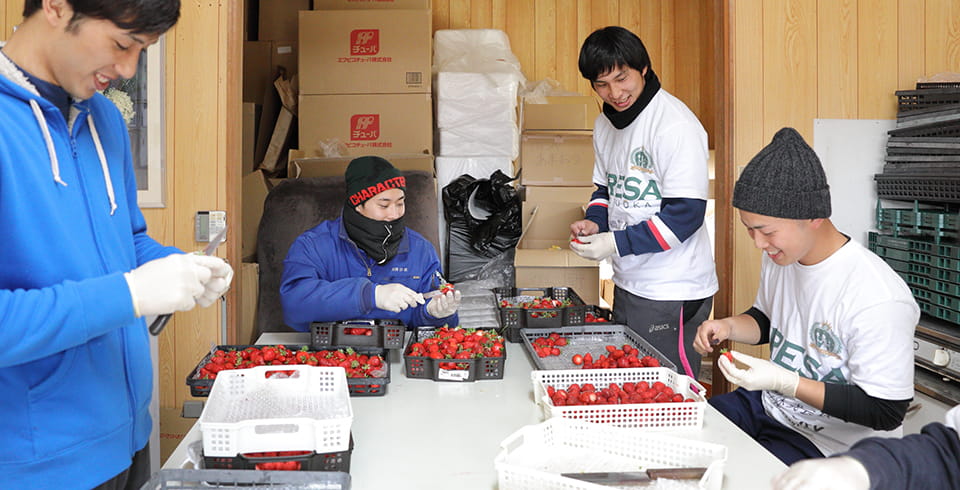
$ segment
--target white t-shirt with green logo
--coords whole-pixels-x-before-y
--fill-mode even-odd
[[[805,266],[798,263],[780,267],[763,254],[760,285],[754,306],[767,315],[771,323],[770,341],[771,361],[808,378],[829,383],[856,384],[870,396],[890,400],[906,400],[914,396],[914,361],[913,338],[920,311],[907,285],[882,259],[854,241],[849,241],[831,256],[815,265]],[[860,439],[873,436],[900,437],[903,429],[879,431],[830,416],[797,399],[786,397],[776,392],[763,391],[763,404],[768,415],[807,437],[826,455],[844,451]]]
[[[718,289],[712,246],[705,223],[682,244],[655,214],[659,212],[662,198],[689,198],[706,200],[708,196],[708,150],[706,133],[696,116],[678,99],[661,88],[630,126],[618,131],[602,113],[596,120],[593,139],[596,158],[593,181],[599,185],[607,186],[609,195],[608,220],[610,231],[619,231],[650,219],[670,248],[661,252],[611,257],[615,284],[635,295],[654,300],[673,301],[702,299],[714,295]]]

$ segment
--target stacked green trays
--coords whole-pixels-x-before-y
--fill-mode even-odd
[[[548,328],[584,324],[587,312],[592,310],[591,305],[586,305],[573,289],[567,287],[520,288],[494,288],[495,297],[499,310],[499,316],[502,333],[508,341],[516,343],[522,342],[521,328]],[[524,308],[516,305],[546,297],[562,301],[569,300],[572,305],[553,308]]]
[[[923,312],[934,317],[954,323],[960,323],[960,246],[948,243],[936,243],[916,237],[909,238],[888,236],[870,232],[869,248],[882,257],[907,283],[918,304]],[[902,260],[906,253],[906,261]]]

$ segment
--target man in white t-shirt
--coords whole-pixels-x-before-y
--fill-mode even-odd
[[[763,250],[760,284],[753,307],[741,315],[701,323],[693,346],[701,353],[710,353],[718,342],[730,340],[752,344],[770,343],[770,361],[732,351],[736,364],[719,355],[718,365],[727,379],[741,388],[708,401],[785,463],[842,452],[861,439],[872,436],[900,437],[902,420],[913,394],[913,337],[920,310],[904,281],[880,258],[836,229],[831,222],[830,191],[819,158],[793,128],[783,128],[746,166],[736,184],[732,202],[756,247]]]
[[[709,317],[718,284],[709,235],[704,222],[708,193],[707,134],[695,115],[678,99],[662,89],[641,40],[626,28],[611,26],[594,31],[582,44],[578,68],[604,102],[602,114],[597,117],[593,136],[595,159],[593,181],[596,186],[584,219],[571,224],[571,249],[581,256],[594,260],[611,259],[614,273],[614,320],[630,327],[689,376],[698,377],[701,357],[692,347],[696,326]]]

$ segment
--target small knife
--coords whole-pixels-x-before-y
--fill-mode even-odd
[[[707,469],[703,467],[693,467],[689,468],[675,468],[651,469],[644,471],[614,472],[585,472],[561,473],[561,476],[595,484],[615,486],[643,486],[651,484],[657,479],[701,479]]]
[[[225,225],[211,240],[207,246],[203,249],[202,254],[208,256],[213,255],[219,245],[223,243],[225,239],[227,228]],[[156,317],[149,327],[149,332],[155,336],[159,335],[171,318],[172,314],[164,314]]]

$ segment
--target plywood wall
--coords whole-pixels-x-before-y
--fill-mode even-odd
[[[491,28],[505,31],[526,78],[532,82],[549,78],[558,81],[562,89],[587,95],[593,93],[588,82],[580,76],[577,66],[579,50],[584,39],[595,29],[611,25],[622,25],[639,35],[651,56],[652,65],[665,89],[682,99],[701,119],[714,145],[718,116],[717,83],[716,72],[718,60],[715,53],[720,33],[716,27],[720,2],[705,0],[433,0],[433,30],[451,29]]]
[[[732,177],[784,126],[793,126],[812,144],[814,118],[893,119],[896,115],[896,89],[912,89],[917,78],[945,71],[960,71],[960,0],[729,0],[732,89]],[[743,311],[752,304],[758,280],[760,257],[734,212],[729,225],[734,228],[734,311]],[[840,183],[831,183],[836,192]]]

